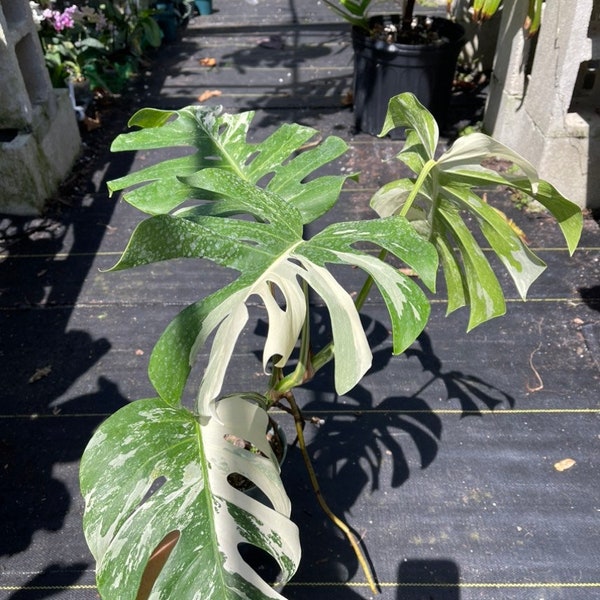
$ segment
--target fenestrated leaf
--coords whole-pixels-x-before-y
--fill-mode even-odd
[[[398,354],[405,351],[415,340],[423,330],[428,319],[430,311],[430,305],[428,300],[417,285],[408,277],[388,264],[372,256],[343,253],[338,253],[338,258],[345,263],[359,267],[369,274],[373,279],[379,290],[391,316],[393,340],[393,353]]]
[[[504,265],[511,276],[522,298],[526,298],[527,292],[531,285],[546,268],[545,263],[531,251],[498,210],[483,201],[467,187],[448,183],[443,189],[443,196],[453,202],[460,208],[465,207],[478,219],[481,230],[495,252]]]
[[[475,133],[458,139],[453,146],[441,156],[438,162],[442,181],[457,182],[457,177],[473,186],[491,185],[495,183],[509,186],[526,194],[544,205],[557,220],[570,252],[573,253],[578,243],[582,228],[583,216],[578,206],[571,202],[547,181],[540,180],[536,170],[526,159],[505,145],[481,133]],[[498,157],[508,160],[526,175],[499,174],[481,166],[482,162],[491,157]]]
[[[546,206],[559,223],[570,252],[574,251],[581,233],[583,220],[580,209],[569,201],[547,182],[541,180],[531,163],[503,144],[483,134],[478,133],[460,138],[434,162],[434,143],[438,139],[432,132],[425,109],[416,103],[410,94],[402,94],[390,101],[384,134],[394,126],[409,126],[407,142],[398,157],[420,176],[415,179],[402,179],[386,184],[372,198],[371,205],[382,217],[403,213],[418,233],[434,243],[438,251],[447,286],[449,312],[465,305],[471,309],[469,328],[505,312],[504,293],[479,244],[469,231],[466,215],[473,216],[477,225],[511,276],[521,296],[525,298],[529,288],[545,267],[544,263],[530,250],[505,218],[475,194],[473,189],[505,185],[528,195]],[[487,159],[498,157],[510,161],[519,172],[498,173],[484,166]]]
[[[279,477],[279,467],[266,438],[268,417],[254,397],[237,395],[221,399],[216,408],[218,418],[201,422],[185,409],[170,407],[160,399],[141,400],[125,406],[101,425],[84,452],[80,470],[81,489],[85,500],[84,531],[89,546],[97,562],[97,584],[101,597],[134,600],[147,562],[153,549],[171,532],[178,532],[179,538],[153,589],[153,597],[187,600],[198,598],[282,600],[282,596],[273,590],[243,559],[239,552],[239,543],[249,543],[271,554],[281,567],[281,582],[288,581],[298,566],[300,555],[298,529],[289,519],[290,503]],[[241,475],[256,485],[269,498],[271,508],[230,485],[228,477],[233,474]],[[252,451],[234,444],[230,440],[247,442]]]
[[[438,220],[436,224],[436,231],[433,236],[433,242],[438,252],[443,275],[446,283],[447,307],[447,314],[468,305],[466,285],[462,266],[453,246],[450,234],[442,221]]]
[[[222,109],[197,106],[192,106],[176,111],[160,111],[144,108],[132,117],[129,124],[143,129],[118,136],[111,147],[113,151],[149,149],[178,146],[189,147],[191,155],[166,160],[108,183],[111,192],[142,184],[141,187],[125,192],[124,198],[139,209],[150,214],[170,213],[187,199],[213,201],[218,197],[204,193],[190,177],[200,170],[212,167],[231,171],[244,180],[254,185],[262,179],[271,176],[265,188],[275,193],[297,208],[304,223],[311,222],[332,207],[347,176],[324,176],[306,179],[319,168],[337,158],[347,150],[347,144],[338,137],[331,136],[307,150],[302,149],[318,132],[314,129],[296,124],[284,124],[263,141],[256,143],[247,142],[248,132],[254,113],[221,114]]]
[[[264,260],[264,250],[272,252],[276,251],[281,243],[280,237],[271,235],[271,229],[263,224],[232,219],[213,217],[206,217],[198,221],[180,218],[170,215],[156,215],[145,220],[136,227],[123,254],[111,270],[116,271],[176,258],[205,258],[225,266],[240,270],[253,269]],[[245,240],[256,240],[256,243],[245,243]]]
[[[354,251],[354,244],[361,242],[367,242],[378,245],[391,253],[416,271],[421,279],[429,289],[435,290],[435,283],[437,267],[437,258],[433,247],[428,244],[423,244],[422,236],[417,234],[406,219],[397,217],[344,222],[330,225],[310,239],[310,245],[303,245],[298,251],[320,264],[339,261],[332,257],[332,253],[349,252]]]
[[[174,405],[179,401],[196,355],[214,332],[211,350],[199,393],[199,414],[210,414],[210,404],[219,394],[236,342],[248,319],[246,304],[252,296],[258,296],[267,308],[269,327],[263,353],[263,365],[276,356],[276,366],[283,367],[293,351],[305,319],[303,279],[326,301],[334,325],[335,377],[337,391],[343,394],[355,386],[371,364],[371,355],[358,313],[348,294],[326,270],[326,263],[349,264],[363,268],[372,275],[380,289],[387,290],[385,297],[394,324],[393,331],[402,334],[394,343],[395,350],[404,348],[416,338],[426,323],[428,312],[421,289],[395,276],[395,285],[402,283],[402,292],[391,292],[389,281],[383,281],[391,272],[359,258],[368,255],[354,245],[366,241],[387,250],[416,270],[428,286],[434,288],[437,260],[435,250],[400,217],[345,223],[328,227],[311,239],[303,240],[299,235],[301,220],[294,208],[276,195],[251,185],[230,172],[208,169],[194,176],[195,181],[211,191],[218,190],[230,203],[252,201],[252,212],[264,222],[256,223],[225,218],[195,216],[193,220],[169,215],[151,217],[148,221],[183,222],[177,241],[165,236],[135,234],[119,265],[131,266],[141,258],[161,259],[161,242],[170,246],[163,251],[171,254],[171,245],[189,243],[191,250],[181,255],[207,258],[242,271],[241,277],[225,288],[184,310],[169,326],[155,347],[150,361],[149,372],[153,384],[161,396]],[[278,288],[285,307],[278,306],[274,301],[273,287]],[[195,241],[193,231],[197,226],[199,239]],[[399,320],[406,320],[404,327],[398,327]],[[189,241],[183,233],[188,231],[192,233]]]
[[[506,159],[521,169],[530,182],[531,187],[535,188],[539,179],[537,172],[533,165],[522,156],[505,145],[482,133],[477,132],[466,136],[460,137],[455,141],[451,148],[444,153],[437,161],[438,167],[441,171],[448,173],[456,171],[467,170],[471,168],[479,168],[484,159],[495,157]],[[485,175],[485,169],[481,173]]]
[[[504,314],[506,310],[503,291],[484,253],[456,210],[446,207],[442,200],[438,209],[438,218],[444,221],[445,227],[450,233],[460,252],[463,267],[462,272],[464,274],[463,287],[467,292],[467,300],[470,307],[468,331],[485,321]]]

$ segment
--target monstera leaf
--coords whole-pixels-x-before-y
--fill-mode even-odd
[[[411,94],[402,94],[391,100],[382,136],[394,127],[403,126],[407,131],[406,145],[397,157],[417,174],[417,178],[394,181],[382,187],[372,198],[371,205],[383,217],[399,214],[407,217],[417,231],[437,247],[447,287],[449,312],[463,306],[470,306],[469,329],[491,318],[504,314],[506,309],[504,293],[479,241],[469,228],[465,217],[473,218],[484,238],[506,268],[524,300],[530,286],[545,269],[545,263],[528,248],[519,231],[502,213],[485,202],[473,189],[504,185],[528,195],[545,206],[557,220],[571,253],[576,247],[581,233],[583,221],[581,210],[563,196],[547,182],[539,179],[533,166],[522,157],[488,136],[478,133],[459,138],[451,148],[436,159],[435,154],[438,142],[438,127],[430,114]],[[497,173],[481,164],[492,156],[510,160],[520,171],[514,175]]]
[[[311,140],[319,135],[317,130],[296,124],[284,124],[261,143],[247,142],[250,124],[255,113],[221,114],[222,109],[191,106],[178,111],[141,109],[130,120],[128,124],[142,129],[117,136],[111,147],[112,151],[146,150],[179,147],[194,150],[185,156],[166,160],[108,183],[111,192],[135,186],[140,186],[125,193],[124,198],[138,209],[149,214],[167,214],[189,199],[219,199],[190,184],[185,178],[205,168],[219,168],[228,170],[252,184],[256,184],[264,178],[269,178],[266,189],[294,205],[299,212],[303,223],[311,222],[331,208],[338,197],[346,176],[322,176],[306,180],[316,169],[337,158],[347,150],[346,142],[332,135],[319,144]],[[195,209],[214,215],[230,214],[234,209],[226,202],[217,201]],[[306,146],[312,147],[295,155]]]
[[[430,308],[422,289],[398,270],[356,245],[365,242],[379,246],[413,268],[433,290],[438,259],[434,247],[417,234],[403,216],[330,225],[311,239],[303,238],[303,227],[333,207],[346,176],[319,176],[317,170],[337,157],[347,146],[336,137],[302,148],[315,136],[315,130],[297,125],[284,125],[260,143],[247,142],[252,113],[229,115],[213,109],[192,107],[175,112],[143,110],[130,121],[143,129],[117,137],[113,149],[146,149],[177,145],[197,148],[189,157],[170,159],[110,183],[111,190],[140,186],[126,193],[124,198],[151,216],[137,227],[115,270],[176,258],[202,258],[239,271],[239,277],[229,285],[185,309],[164,332],[153,351],[149,367],[150,380],[161,397],[174,406],[179,402],[196,355],[214,332],[208,365],[199,392],[198,412],[202,415],[211,414],[210,404],[217,398],[238,337],[248,321],[247,301],[257,295],[266,308],[270,325],[263,352],[264,369],[273,358],[276,367],[284,367],[293,351],[306,317],[306,284],[324,300],[331,317],[335,355],[335,382],[338,393],[345,393],[358,382],[371,365],[371,351],[351,296],[328,270],[327,264],[344,264],[364,270],[377,285],[388,308],[392,324],[394,351],[399,353],[414,341],[426,324]],[[281,306],[274,298],[284,298]]]
[[[242,600],[249,598],[277,600],[283,597],[272,589],[240,555],[240,544],[249,544],[269,553],[281,567],[281,583],[288,581],[297,568],[300,556],[298,529],[289,519],[290,503],[281,483],[278,464],[266,438],[268,418],[264,409],[252,396],[237,395],[221,399],[216,406],[217,419],[201,420],[182,408],[174,408],[157,398],[136,401],[119,410],[100,426],[83,454],[80,473],[81,489],[85,499],[84,530],[88,544],[97,562],[97,585],[101,596],[106,599],[135,600],[150,553],[169,533],[178,532],[177,542],[155,584],[151,598]],[[240,475],[255,484],[272,503],[269,507],[229,484],[230,475]]]
[[[306,316],[306,304],[302,281],[309,285],[324,301],[330,313],[335,351],[335,382],[338,393],[345,393],[359,381],[371,364],[372,355],[356,308],[350,295],[325,267],[329,263],[359,267],[371,276],[382,293],[391,317],[395,352],[401,352],[417,338],[428,318],[429,304],[421,288],[398,270],[364,250],[357,249],[356,244],[367,241],[384,249],[411,266],[429,287],[434,288],[437,263],[436,249],[414,231],[405,218],[394,217],[330,225],[307,241],[302,236],[302,216],[296,208],[280,197],[243,180],[235,173],[220,169],[205,169],[185,179],[196,188],[215,193],[235,212],[252,211],[259,221],[251,221],[200,214],[191,209],[172,215],[159,215],[149,218],[138,226],[115,269],[127,268],[174,257],[205,258],[240,271],[240,277],[224,288],[192,305],[179,314],[162,335],[152,354],[149,370],[150,378],[160,396],[172,404],[179,402],[195,355],[213,332],[212,349],[199,394],[199,413],[210,415],[210,403],[218,396],[236,342],[248,319],[247,300],[254,295],[261,297],[268,313],[269,329],[263,352],[263,366],[276,356],[276,366],[284,366],[294,348]],[[277,289],[285,299],[282,307],[275,301]]]

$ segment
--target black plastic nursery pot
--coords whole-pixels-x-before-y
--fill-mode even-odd
[[[354,103],[355,125],[357,130],[374,135],[380,134],[390,98],[404,92],[412,92],[433,115],[442,127],[446,122],[451,98],[453,80],[459,53],[464,43],[464,29],[459,25],[444,18],[430,18],[428,28],[435,33],[435,40],[428,43],[392,43],[372,37],[368,31],[360,27],[353,27],[352,34],[354,53]],[[369,20],[369,31],[391,24],[399,30],[401,26],[401,15],[377,15]],[[425,17],[419,17],[424,23]]]

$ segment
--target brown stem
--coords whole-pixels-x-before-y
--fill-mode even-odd
[[[406,0],[405,4],[404,13],[402,19],[402,29],[406,31],[406,30],[410,30],[412,22],[415,3],[415,0]]]
[[[316,474],[307,450],[304,435],[304,425],[305,421],[292,393],[288,392],[285,396],[289,403],[294,419],[298,442],[314,493],[321,508],[331,521],[344,533],[354,552],[357,558],[373,594],[378,594],[379,592],[370,568],[356,538],[346,523],[336,516],[329,507],[323,496],[317,479]]]

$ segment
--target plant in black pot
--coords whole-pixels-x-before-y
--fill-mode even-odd
[[[443,127],[446,123],[457,59],[463,43],[464,29],[458,24],[448,19],[436,16],[414,15],[415,0],[406,0],[398,3],[399,13],[368,15],[374,0],[325,0],[326,4],[336,13],[352,24],[352,40],[354,52],[354,103],[355,123],[357,130],[376,135],[380,132],[384,121],[389,99],[399,93],[412,92],[434,116]]]
[[[336,136],[321,139],[318,130],[287,122],[259,142],[248,141],[254,113],[227,114],[218,109],[194,105],[175,111],[142,109],[129,122],[138,129],[116,138],[113,151],[189,149],[187,153],[152,164],[109,183],[111,191],[125,190],[125,200],[144,214],[114,270],[127,269],[180,258],[197,265],[192,279],[185,269],[185,285],[196,284],[198,298],[175,317],[158,338],[149,361],[148,375],[156,393],[151,397],[131,402],[107,419],[96,431],[81,460],[80,482],[85,501],[84,532],[95,561],[98,590],[103,600],[280,600],[284,597],[246,559],[243,548],[257,548],[271,556],[280,567],[280,586],[292,577],[301,559],[299,532],[268,435],[273,414],[292,417],[304,461],[320,505],[348,536],[375,591],[372,575],[350,530],[327,510],[303,438],[304,417],[295,392],[331,362],[334,370],[329,385],[341,396],[353,389],[371,368],[373,355],[360,313],[368,296],[378,291],[389,314],[391,351],[398,355],[412,345],[427,324],[439,270],[443,273],[449,312],[467,306],[470,329],[505,312],[507,302],[495,269],[505,268],[523,298],[546,265],[527,247],[517,227],[484,199],[483,190],[503,184],[542,203],[557,220],[571,252],[576,248],[582,228],[582,212],[539,176],[526,160],[480,132],[459,138],[447,152],[438,153],[438,125],[411,93],[392,98],[382,134],[400,126],[406,129],[407,141],[398,157],[414,175],[393,180],[376,192],[363,219],[330,221],[347,176],[326,174],[321,170],[344,156],[348,145]],[[256,342],[265,375],[244,376],[245,355],[233,351],[257,324],[267,321],[266,336]],[[206,260],[228,269],[231,276],[212,290],[207,290]],[[490,156],[509,159],[516,168],[500,173],[485,167]],[[241,481],[251,481],[265,496],[248,493]],[[322,314],[327,314],[328,327],[311,327]],[[309,235],[308,224],[315,224],[316,233]],[[233,389],[224,393],[226,378]],[[351,280],[339,279],[341,269]]]

